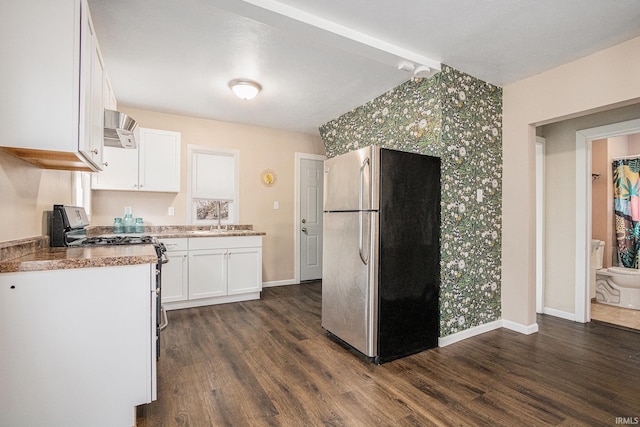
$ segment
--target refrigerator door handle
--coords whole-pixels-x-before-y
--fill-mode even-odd
[[[367,265],[369,260],[368,255],[366,257],[363,252],[363,217],[364,213],[363,209],[364,183],[364,169],[370,162],[368,157],[364,159],[360,168],[359,208],[359,255],[361,260],[363,264]]]

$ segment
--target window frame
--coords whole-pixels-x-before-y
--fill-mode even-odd
[[[199,154],[229,157],[233,158],[234,177],[233,200],[226,199],[222,202],[230,202],[228,208],[228,219],[220,219],[221,224],[239,224],[239,207],[240,199],[239,195],[240,191],[239,175],[239,150],[215,148],[204,146],[193,145],[189,144],[187,148],[187,223],[194,225],[214,225],[218,224],[218,219],[209,219],[201,220],[197,219],[196,215],[195,200],[209,200],[213,201],[217,199],[194,195],[194,188],[196,177],[196,171],[194,165],[194,157]]]

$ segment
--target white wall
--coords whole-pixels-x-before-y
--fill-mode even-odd
[[[542,125],[639,102],[640,96],[640,37],[551,70],[505,86],[503,92],[503,240],[502,252],[503,260],[502,311],[503,319],[525,326],[535,325],[535,126]],[[575,263],[574,249],[565,253],[565,260],[569,263]],[[568,231],[567,239],[575,238],[573,231]],[[565,211],[569,216],[576,209]]]
[[[44,170],[4,152],[0,151],[0,242],[38,236],[46,233],[46,226],[43,220],[45,211],[51,211],[54,204],[71,204],[72,196],[71,172],[61,171]]]

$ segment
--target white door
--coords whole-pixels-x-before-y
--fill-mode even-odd
[[[300,159],[300,170],[300,225],[300,281],[321,279],[322,275],[322,212],[324,163],[320,160]]]

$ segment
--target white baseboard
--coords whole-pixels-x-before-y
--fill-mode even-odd
[[[273,281],[267,282],[263,282],[262,286],[263,288],[267,287],[271,287],[289,285],[295,285],[299,284],[299,282],[293,279],[288,279],[286,280]]]
[[[476,336],[489,331],[501,328],[503,326],[501,320],[498,320],[485,324],[470,328],[466,330],[459,332],[438,339],[438,345],[442,347],[458,342],[471,337]]]
[[[538,332],[538,327],[537,323],[530,325],[524,325],[514,322],[502,319],[496,321],[470,328],[466,330],[443,337],[439,338],[438,343],[439,347],[444,347],[463,340],[500,328],[504,328],[527,335]]]
[[[536,323],[529,325],[525,325],[507,320],[502,319],[502,327],[517,332],[527,335],[538,332],[538,324]]]
[[[544,307],[543,312],[545,314],[565,319],[567,320],[576,321],[576,317],[574,313],[565,312],[560,310],[554,309],[548,307]]]
[[[191,308],[205,306],[252,300],[256,300],[260,299],[260,292],[250,292],[252,293],[205,298],[172,302],[167,302],[162,304],[167,311],[179,309]]]

